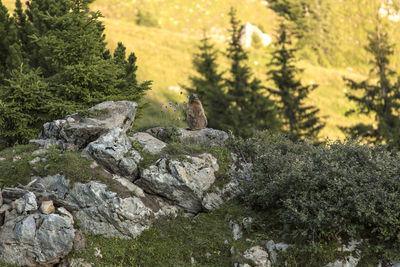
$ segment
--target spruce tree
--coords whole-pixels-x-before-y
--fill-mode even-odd
[[[296,49],[290,47],[291,41],[286,27],[282,22],[279,32],[279,37],[277,43],[277,48],[273,55],[272,61],[268,66],[274,68],[268,72],[275,85],[275,88],[268,88],[269,92],[277,97],[278,107],[280,116],[283,123],[284,131],[289,133],[293,139],[308,138],[315,139],[324,125],[317,116],[319,110],[313,106],[305,106],[304,101],[310,92],[315,89],[318,85],[311,85],[303,86],[297,76],[301,71],[295,65],[295,55]]]
[[[299,49],[306,48],[311,48],[318,56],[319,62],[327,54],[331,48],[326,40],[328,37],[329,27],[327,23],[329,15],[331,11],[330,2],[325,0],[271,0],[269,7],[276,12],[289,23],[292,32],[294,33],[298,40],[296,44]]]
[[[268,129],[275,130],[279,128],[279,123],[276,118],[275,113],[274,103],[264,91],[266,91],[259,80],[254,78],[249,66],[245,63],[248,59],[248,55],[241,45],[240,40],[241,25],[236,15],[236,11],[233,7],[230,12],[230,30],[231,36],[227,51],[227,58],[231,61],[230,76],[226,81],[228,88],[228,92],[233,101],[232,110],[232,125],[234,128],[234,133],[246,137],[251,136],[255,131]]]
[[[11,74],[0,79],[0,99],[1,103],[0,126],[0,144],[5,141],[9,144],[25,142],[39,130],[44,122],[62,117],[69,113],[73,113],[107,100],[129,100],[139,102],[143,97],[146,90],[150,89],[150,82],[137,83],[136,74],[136,58],[133,53],[126,60],[125,49],[121,44],[115,52],[115,57],[111,57],[111,53],[106,47],[104,26],[100,20],[101,13],[89,11],[89,4],[94,0],[34,0],[27,2],[27,9],[23,10],[22,2],[17,0],[14,18],[9,18],[5,8],[0,4],[0,71]]]
[[[232,130],[230,121],[232,117],[230,114],[230,107],[231,99],[226,93],[226,89],[225,82],[223,78],[223,73],[218,71],[217,58],[218,60],[218,52],[207,36],[204,36],[199,47],[198,46],[199,52],[193,57],[193,65],[198,75],[190,77],[191,87],[184,87],[190,94],[197,94],[201,101],[205,110],[208,121],[208,127],[217,129],[228,130]]]
[[[27,4],[26,21],[18,8],[15,15],[18,19],[19,28],[23,36],[29,35],[24,48],[28,63],[33,68],[40,68],[43,76],[52,88],[55,88],[55,96],[59,99],[55,103],[58,113],[53,115],[58,117],[79,110],[106,100],[126,100],[139,101],[150,87],[150,82],[138,83],[135,76],[136,68],[136,57],[130,56],[127,60],[116,53],[118,59],[113,59],[106,47],[104,31],[104,26],[100,20],[102,16],[100,12],[93,12],[89,11],[89,4],[94,0],[33,0]]]
[[[365,48],[373,57],[371,63],[373,67],[370,72],[371,77],[367,80],[361,82],[357,82],[348,78],[344,78],[349,88],[353,90],[346,95],[349,100],[354,101],[358,107],[347,112],[346,116],[356,112],[360,114],[369,115],[374,115],[377,126],[375,128],[372,124],[360,123],[353,127],[341,129],[346,133],[354,137],[361,137],[374,143],[385,142],[392,148],[400,149],[400,119],[398,114],[400,113],[400,76],[390,68],[390,58],[394,53],[393,44],[390,42],[388,33],[384,29],[382,25],[378,22],[375,32],[370,32],[368,37],[369,45]],[[370,82],[376,78],[378,82]]]
[[[7,145],[22,144],[36,137],[42,125],[51,118],[51,111],[52,95],[49,89],[49,85],[41,78],[41,74],[39,70],[34,71],[29,68],[24,68],[22,65],[19,69],[15,69],[11,72],[10,77],[4,84],[0,86],[0,143],[6,142]]]
[[[137,80],[136,72],[138,68],[136,64],[137,58],[133,52],[129,54],[128,58],[126,58],[126,48],[121,41],[119,42],[117,48],[115,49],[113,58],[115,63],[122,71],[117,78],[118,80],[118,84],[119,94],[114,97],[117,98],[121,98],[136,101],[138,101],[144,96],[146,91],[151,89],[151,81],[146,81],[140,84]]]
[[[18,67],[22,62],[22,58],[20,46],[19,46],[17,29],[13,18],[9,16],[7,8],[2,4],[1,0],[0,1],[0,84],[4,84],[4,79],[8,77],[10,70]]]

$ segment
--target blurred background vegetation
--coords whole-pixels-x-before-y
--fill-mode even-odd
[[[229,24],[228,12],[232,6],[237,8],[238,18],[244,23],[248,21],[276,39],[275,33],[278,28],[279,20],[278,14],[269,8],[267,1],[243,0],[203,0],[195,1],[173,0],[97,0],[91,4],[91,10],[100,10],[104,16],[102,20],[106,27],[106,39],[109,49],[114,50],[120,40],[127,48],[127,53],[134,52],[138,58],[138,80],[153,80],[153,89],[147,92],[147,98],[151,105],[138,123],[137,128],[161,124],[181,124],[174,114],[163,115],[160,107],[171,101],[178,101],[180,97],[178,86],[187,85],[189,76],[194,74],[192,59],[204,31],[215,41],[217,47],[224,52],[228,35],[227,29]],[[337,127],[354,125],[361,121],[371,122],[372,118],[355,114],[349,117],[344,116],[345,112],[354,106],[345,98],[346,86],[342,79],[343,76],[357,80],[366,79],[370,68],[368,64],[372,57],[363,49],[367,42],[367,32],[373,29],[378,9],[385,0],[328,0],[324,1],[312,1],[319,4],[312,15],[318,17],[321,22],[317,25],[309,25],[310,29],[303,39],[302,49],[298,53],[299,58],[298,67],[305,69],[301,80],[306,84],[320,84],[310,95],[306,102],[319,108],[326,126],[320,133],[320,138],[341,139],[345,137],[342,131]],[[273,48],[256,46],[249,49],[249,64],[256,76],[266,84],[270,84],[266,79],[267,68],[265,66],[270,60]],[[391,22],[389,32],[394,43],[400,42],[400,23]],[[399,66],[400,57],[396,52],[391,62],[395,70]],[[2,0],[11,12],[14,7],[14,0]],[[226,69],[228,63],[224,57],[219,57],[221,69]]]

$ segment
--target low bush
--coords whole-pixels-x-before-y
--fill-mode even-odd
[[[399,260],[400,242],[400,154],[388,151],[386,147],[365,145],[352,141],[326,143],[318,146],[305,142],[293,142],[282,136],[263,133],[249,140],[233,140],[231,146],[236,150],[238,154],[253,161],[254,178],[244,185],[247,193],[243,199],[248,205],[258,210],[278,210],[284,233],[289,241],[293,243],[312,244],[329,241],[347,241],[351,239],[363,240],[362,249],[364,253],[375,255],[376,261],[389,262],[389,260]]]

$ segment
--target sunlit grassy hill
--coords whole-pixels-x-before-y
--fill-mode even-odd
[[[248,21],[260,27],[267,33],[273,35],[278,23],[278,16],[267,7],[267,2],[258,0],[201,0],[195,1],[175,0],[98,0],[91,5],[92,10],[99,10],[103,13],[108,45],[113,50],[120,40],[126,45],[129,52],[133,51],[137,54],[139,69],[138,74],[140,80],[153,80],[153,90],[147,94],[152,104],[139,122],[139,127],[161,124],[182,123],[177,121],[175,114],[162,114],[161,105],[171,101],[184,101],[175,86],[188,85],[188,76],[194,74],[191,62],[192,56],[205,30],[212,37],[222,52],[225,48],[226,39],[229,34],[226,29],[229,24],[228,12],[231,6],[238,8],[238,17],[244,22]],[[345,112],[353,106],[345,97],[345,86],[342,76],[358,79],[367,78],[369,68],[368,63],[370,59],[363,49],[367,41],[367,31],[373,29],[377,10],[382,0],[346,0],[334,1],[328,0],[330,12],[324,22],[329,33],[324,36],[328,49],[319,61],[307,47],[298,53],[300,57],[299,66],[304,68],[303,82],[321,85],[310,96],[309,102],[319,107],[327,125],[320,137],[339,138],[345,137],[337,126],[351,125],[363,120],[373,119],[355,116],[350,118],[344,116]],[[265,73],[269,70],[264,66],[269,61],[272,48],[251,48],[249,64],[253,69],[258,77],[267,82]],[[392,32],[393,42],[400,41],[399,24],[392,23]],[[221,70],[228,66],[221,53]],[[8,7],[12,8],[14,0],[3,1]],[[144,24],[150,24],[151,26],[137,25],[138,18]],[[397,55],[393,63],[396,67],[400,59]]]

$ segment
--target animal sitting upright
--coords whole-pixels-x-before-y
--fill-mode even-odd
[[[197,95],[193,94],[194,95],[189,96],[189,100],[187,112],[187,116],[186,120],[191,130],[200,130],[206,128],[208,122],[206,117],[204,111],[203,107]]]

